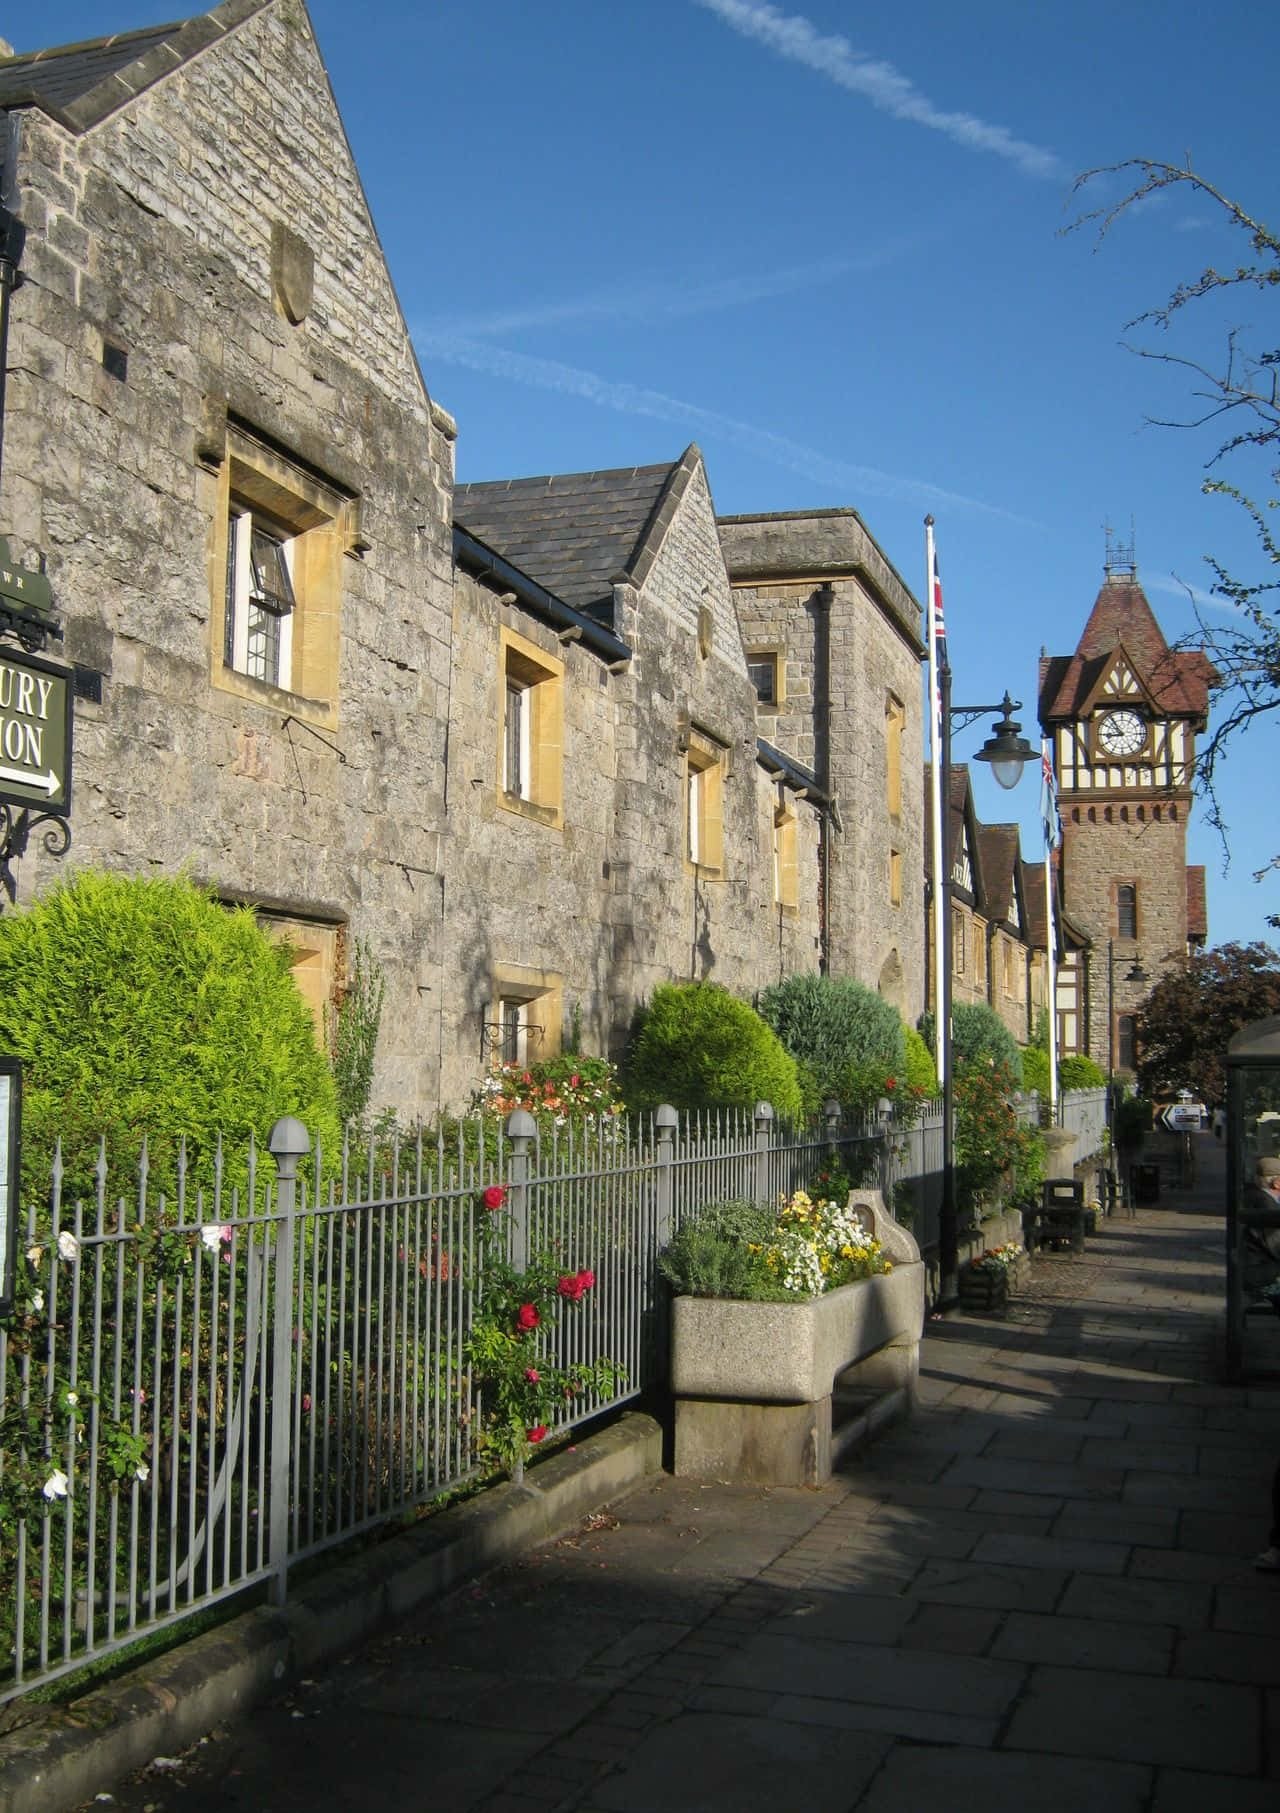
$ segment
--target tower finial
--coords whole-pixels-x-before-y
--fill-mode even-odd
[[[1136,541],[1131,517],[1130,537],[1127,543],[1123,542],[1109,522],[1104,524],[1105,548],[1104,572],[1108,584],[1117,578],[1135,582],[1137,576],[1136,557]]]

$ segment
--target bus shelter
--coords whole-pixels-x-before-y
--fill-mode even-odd
[[[1227,1057],[1226,1369],[1229,1379],[1280,1375],[1280,1015],[1245,1026],[1229,1043]]]

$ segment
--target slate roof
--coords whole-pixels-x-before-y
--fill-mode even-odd
[[[579,611],[611,613],[614,577],[625,574],[636,585],[643,583],[666,527],[701,456],[693,444],[677,462],[643,467],[457,485],[454,495],[454,521],[494,549],[556,596]]]
[[[268,0],[228,0],[207,14],[135,31],[0,59],[0,107],[4,109],[34,105],[74,132],[83,132],[262,8]]]
[[[1015,904],[1015,867],[1020,859],[1018,826],[1014,824],[980,825],[978,836],[982,859],[982,872],[985,885],[985,916],[992,922],[1011,922],[1014,916]]]
[[[1158,709],[1169,714],[1203,718],[1207,713],[1209,688],[1217,679],[1217,672],[1201,650],[1170,650],[1143,591],[1134,579],[1109,577],[1100,591],[1074,654],[1041,657],[1039,715],[1042,724],[1077,716],[1121,645]]]

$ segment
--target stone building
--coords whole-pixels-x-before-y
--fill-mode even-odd
[[[924,1007],[924,875],[920,862],[926,812],[919,757],[922,743],[920,607],[854,510],[842,509],[720,518],[720,532],[747,655],[756,686],[761,734],[806,762],[831,801],[820,852],[823,913],[822,946],[825,968],[857,979],[886,997],[912,1025]]]
[[[288,945],[319,1024],[342,995],[352,940],[366,940],[388,983],[374,1099],[410,1117],[465,1103],[495,1055],[544,1056],[578,1033],[586,1050],[618,1049],[635,1005],[665,978],[711,978],[748,997],[780,976],[821,966],[862,977],[914,1019],[922,999],[919,609],[853,512],[717,521],[699,450],[661,467],[453,488],[454,425],[424,385],[302,0],[228,0],[203,18],[0,62],[0,105],[8,125],[3,221],[21,272],[9,318],[0,527],[18,558],[44,560],[76,695],[71,851],[57,863],[35,837],[15,870],[21,903],[76,866],[189,873],[229,901],[248,902]]]
[[[340,988],[347,936],[369,936],[389,978],[379,1088],[412,1111],[434,1103],[437,1088],[445,741],[451,673],[451,507],[453,426],[425,389],[304,7],[296,0],[230,0],[202,18],[0,63],[0,102],[9,126],[8,204],[26,231],[9,323],[0,521],[16,556],[42,551],[76,681],[71,853],[55,868],[34,837],[17,871],[22,901],[74,866],[191,873],[227,899],[252,903],[297,952],[297,976],[318,1014]]]
[[[1202,651],[1170,649],[1137,579],[1133,557],[1110,551],[1103,585],[1073,654],[1041,657],[1039,717],[1052,745],[1062,823],[1061,878],[1065,910],[1088,943],[1068,957],[1060,974],[1059,1019],[1064,1022],[1064,1002],[1078,1034],[1074,1045],[1109,1071],[1133,1066],[1136,1011],[1151,985],[1206,938],[1203,870],[1186,863],[1187,822],[1191,809],[1196,737],[1205,727],[1214,669]]]
[[[1031,1043],[1048,999],[1048,932],[1043,865],[1026,864],[1021,857],[1019,828],[1014,824],[984,825],[978,818],[968,766],[957,763],[949,773],[944,853],[951,879],[951,956],[953,1005],[982,1004],[994,1009],[1019,1045]],[[927,880],[932,880],[932,841],[925,838],[924,867]],[[927,915],[928,953],[933,953],[932,905]],[[934,1006],[932,963],[930,959],[927,999]],[[1062,927],[1055,922],[1056,943],[1061,944]]]
[[[460,992],[446,1007],[446,1041],[462,1079],[482,1046],[524,1058],[557,1050],[566,1027],[581,1026],[587,1049],[616,1049],[638,1004],[664,979],[714,980],[747,997],[785,974],[817,968],[822,939],[818,859],[829,802],[803,750],[784,753],[757,736],[756,701],[700,452],[694,446],[669,465],[458,486],[455,498],[457,680],[450,734],[450,874],[446,937],[458,949],[465,921],[478,931],[458,963]]]

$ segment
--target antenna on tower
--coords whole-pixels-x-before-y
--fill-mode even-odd
[[[1118,578],[1136,581],[1136,541],[1132,516],[1128,543],[1121,540],[1109,522],[1104,524],[1106,543],[1104,566],[1105,576],[1108,583]]]

